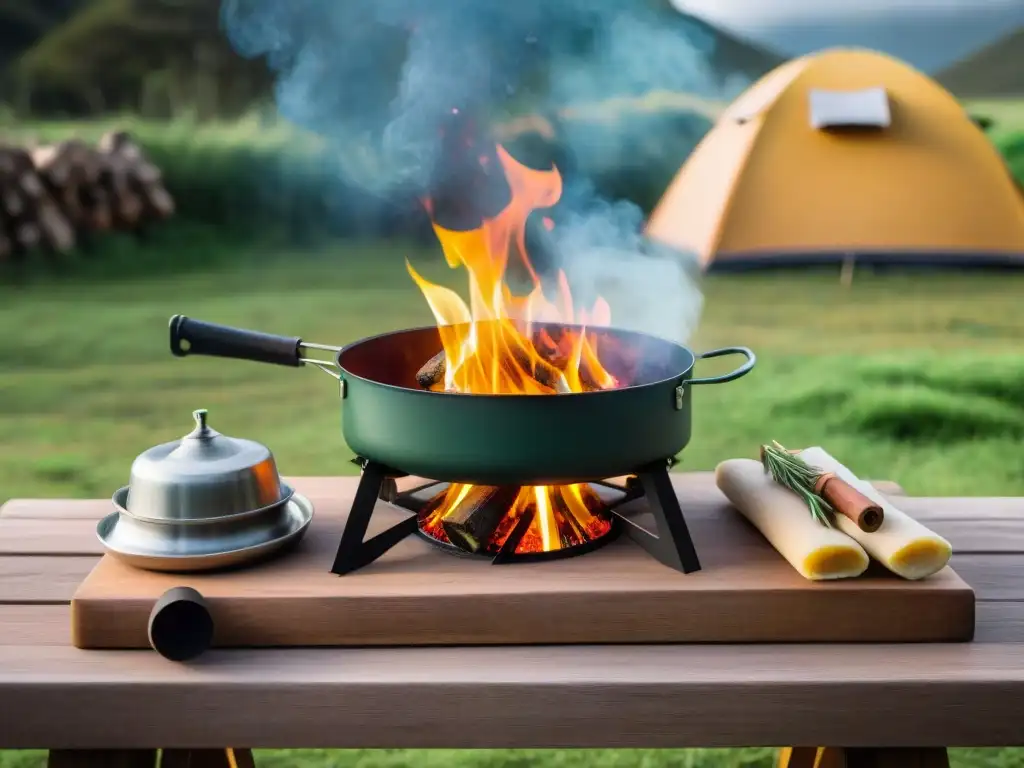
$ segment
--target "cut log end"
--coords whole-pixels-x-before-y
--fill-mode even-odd
[[[0,257],[19,256],[39,246],[51,252],[67,252],[88,241],[93,232],[111,230],[139,232],[153,222],[169,219],[177,211],[174,200],[163,184],[161,170],[149,160],[130,134],[124,131],[113,131],[104,135],[94,148],[77,138],[41,146],[19,147],[0,144],[0,232],[6,245]]]
[[[486,548],[502,520],[510,510],[518,494],[518,487],[494,487],[476,486],[467,495],[442,521],[442,526],[450,542],[460,548],[473,553],[479,553]]]

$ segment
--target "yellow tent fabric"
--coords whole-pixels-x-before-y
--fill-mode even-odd
[[[731,104],[684,164],[650,217],[645,233],[653,240],[697,254],[705,267],[804,263],[850,257],[889,262],[962,263],[1007,262],[1024,264],[1024,198],[1000,154],[952,95],[927,76],[884,54],[860,49],[834,49],[789,61],[761,79]],[[812,93],[848,94],[884,88],[890,119],[887,127],[823,129],[811,125]]]

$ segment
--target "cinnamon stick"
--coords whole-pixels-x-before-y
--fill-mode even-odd
[[[884,509],[851,485],[830,471],[821,475],[815,483],[815,493],[822,497],[836,512],[849,518],[863,531],[869,533],[877,531],[884,521]]]

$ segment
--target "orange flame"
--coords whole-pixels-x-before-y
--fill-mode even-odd
[[[526,250],[526,222],[532,211],[553,206],[562,194],[562,179],[557,169],[537,170],[521,165],[499,145],[496,151],[511,190],[511,201],[502,211],[475,230],[460,232],[433,225],[450,268],[465,267],[468,274],[469,305],[454,291],[426,280],[407,262],[408,271],[424,295],[437,323],[446,359],[444,381],[435,388],[451,392],[485,394],[552,395],[613,388],[619,384],[598,359],[598,337],[587,327],[611,325],[610,308],[600,297],[589,310],[575,306],[565,273],[558,271],[558,292],[553,300],[546,297]],[[578,544],[606,533],[610,523],[589,511],[599,500],[589,485],[522,488],[491,541],[500,547],[522,514],[533,514],[533,521],[516,551],[548,551]],[[441,522],[466,498],[471,486],[452,484],[426,521],[425,529],[442,539]],[[505,276],[511,256],[521,260],[534,286],[526,296],[513,295]],[[538,323],[572,324],[580,327],[552,334]],[[550,229],[549,218],[543,224]]]

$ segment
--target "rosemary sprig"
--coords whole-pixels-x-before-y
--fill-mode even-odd
[[[772,441],[772,445],[761,445],[761,460],[766,472],[771,474],[775,482],[791,490],[803,499],[807,505],[813,518],[826,527],[833,527],[834,509],[814,491],[820,473],[797,456],[791,453],[776,441]]]

